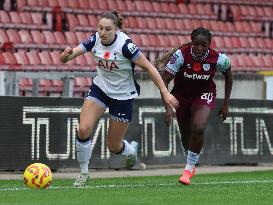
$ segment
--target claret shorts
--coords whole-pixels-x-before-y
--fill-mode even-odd
[[[209,107],[210,109],[214,109],[216,106],[216,93],[212,92],[210,93],[205,93],[198,95],[191,96],[186,98],[185,97],[177,96],[176,97],[179,102],[179,107],[176,111],[176,113],[177,119],[182,120],[189,120],[192,105],[205,105]]]

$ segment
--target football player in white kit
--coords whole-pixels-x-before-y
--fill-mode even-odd
[[[87,52],[91,52],[96,60],[96,66],[97,74],[84,101],[80,116],[79,135],[76,141],[77,158],[80,165],[81,172],[74,182],[74,186],[79,187],[83,186],[89,178],[88,171],[88,166],[91,155],[91,134],[97,122],[108,106],[110,117],[111,115],[106,141],[108,149],[113,153],[119,154],[126,157],[126,167],[129,169],[135,165],[137,154],[138,143],[134,141],[130,143],[123,139],[127,130],[132,117],[132,103],[134,98],[139,95],[139,87],[134,78],[134,68],[135,64],[147,71],[151,79],[159,89],[165,106],[174,108],[178,108],[178,102],[174,96],[168,91],[160,75],[155,67],[149,62],[132,41],[123,31],[123,18],[119,12],[114,11],[105,13],[101,16],[98,22],[97,32],[84,41],[78,46],[74,48],[68,47],[62,53],[60,57],[61,61],[65,63]]]

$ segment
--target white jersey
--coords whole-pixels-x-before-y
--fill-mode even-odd
[[[109,45],[103,45],[99,36],[97,32],[89,37],[86,41],[84,41],[79,45],[85,53],[91,51],[95,57],[96,63],[97,76],[93,79],[93,83],[99,87],[106,95],[114,99],[123,100],[130,99],[134,98],[139,95],[139,86],[136,82],[134,78],[134,74],[135,60],[139,58],[141,54],[140,50],[138,48],[126,34],[120,31],[117,31],[115,40]]]

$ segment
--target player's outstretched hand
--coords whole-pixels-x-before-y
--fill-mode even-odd
[[[178,108],[179,104],[178,100],[167,90],[163,92],[161,92],[161,95],[165,105],[165,107],[168,107],[176,109]]]
[[[222,106],[218,113],[219,117],[220,117],[222,122],[225,121],[228,114],[228,107],[226,106]]]
[[[65,48],[66,49],[62,52],[61,56],[61,60],[64,64],[66,62],[68,57],[73,53],[73,48],[69,47]]]
[[[73,49],[71,47],[67,47],[64,51],[63,54],[66,56],[68,56],[72,54],[73,53]]]

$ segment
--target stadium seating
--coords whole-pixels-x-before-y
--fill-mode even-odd
[[[65,32],[64,33],[66,39],[66,42],[69,42],[70,45],[77,45],[79,43],[76,35],[75,32],[69,31]]]
[[[247,0],[191,0],[192,3],[203,3],[220,4],[237,5],[246,5],[259,6],[263,5],[264,6],[273,6],[273,2],[270,0],[251,1]]]
[[[236,20],[248,20],[253,21],[251,20],[258,21],[272,21],[273,19],[272,12],[273,14],[273,8],[271,7],[258,7],[242,5],[234,5],[230,6],[232,12]]]
[[[190,34],[193,29],[200,26],[210,29],[213,35],[211,47],[219,51],[227,53],[232,62],[233,71],[242,72],[254,72],[260,70],[272,70],[273,61],[272,57],[273,49],[272,29],[270,25],[272,24],[273,2],[269,0],[252,1],[246,0],[191,0],[189,4],[177,4],[175,0],[157,0],[153,1],[145,0],[83,0],[79,1],[61,0],[17,0],[15,10],[0,10],[0,43],[2,52],[0,52],[0,70],[41,71],[66,71],[76,71],[83,72],[96,70],[95,61],[89,53],[85,54],[66,64],[61,63],[59,57],[61,50],[68,46],[74,47],[87,38],[96,31],[99,15],[108,10],[117,9],[121,11],[125,17],[125,27],[129,35],[151,62],[165,50],[190,41]],[[59,80],[42,79],[40,83],[42,95],[49,95],[53,93],[61,94],[63,87],[63,82]],[[84,78],[76,78],[74,85],[76,96],[83,96],[91,82]],[[32,88],[32,79],[21,79],[20,84],[21,93],[28,95]],[[60,15],[62,26],[56,29],[56,14]],[[228,10],[229,9],[232,20],[227,19]],[[14,2],[5,0],[8,4]]]
[[[55,95],[59,95],[62,93],[63,87],[63,81],[61,80],[51,80],[41,79],[39,82],[39,91],[40,91],[39,95],[44,96]],[[89,89],[90,85],[92,84],[92,80],[88,77],[84,78],[78,78],[78,77],[74,79],[74,96],[80,97],[84,97]],[[28,78],[24,78],[20,80],[19,84],[20,94],[23,95],[27,96],[31,96],[33,82],[32,79]]]
[[[186,19],[176,19],[165,17],[166,18],[158,17],[153,17],[153,18],[145,16],[141,17],[137,16],[128,16],[125,22],[127,29],[130,33],[147,33],[173,35],[188,35],[191,31],[193,27],[202,26],[212,30],[215,35],[226,36],[248,36],[263,37],[266,35],[262,30],[262,24],[253,22],[237,22],[233,25],[232,23],[228,22],[224,22],[213,20],[207,20],[205,19],[201,20],[184,18]],[[73,14],[69,13],[66,15],[68,24],[68,28],[73,31],[78,31],[95,32],[96,28],[97,19],[96,15]]]
[[[49,25],[48,24],[44,24],[43,19],[42,13],[28,12],[20,12],[12,11],[8,12],[3,10],[1,11],[0,12],[0,20],[1,18],[0,28],[22,29],[27,29],[36,30],[38,29],[43,30],[47,30],[51,29]]]
[[[165,17],[169,16],[170,17],[184,18],[186,17],[197,18],[216,19],[217,17],[212,11],[210,5],[197,5],[193,4],[184,6],[178,5],[174,2],[152,2],[148,1],[114,0],[95,0],[83,1],[80,3],[71,3],[75,1],[62,0],[54,1],[52,0],[47,3],[49,4],[41,4],[41,1],[35,3],[24,0],[19,2],[17,8],[21,11],[51,11],[57,7],[61,7],[64,12],[70,13],[74,13],[81,14],[79,13],[90,14],[99,14],[104,11],[110,10],[115,8],[121,11],[123,11],[126,16],[131,15],[136,16]],[[197,12],[200,12],[198,17]]]
[[[6,42],[10,42],[8,36],[6,32],[6,30],[0,29],[0,43],[2,44]]]

